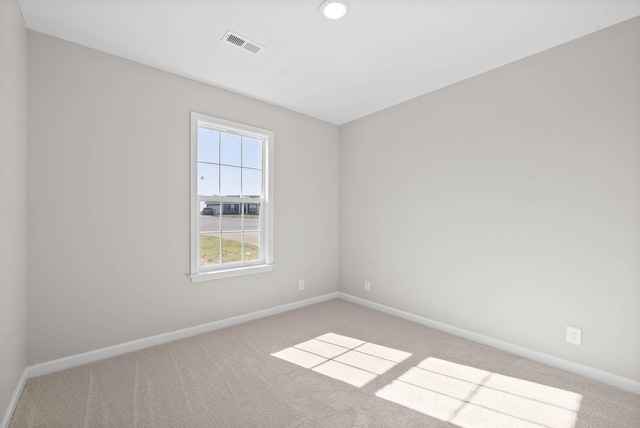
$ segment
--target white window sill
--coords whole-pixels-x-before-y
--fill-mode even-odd
[[[246,266],[221,270],[211,271],[188,275],[192,282],[200,282],[213,280],[259,273],[272,271],[275,265],[271,264],[261,264],[263,265]]]

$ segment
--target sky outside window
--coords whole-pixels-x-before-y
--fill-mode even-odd
[[[259,196],[261,193],[261,171],[259,170],[243,168],[242,171],[242,196]]]
[[[198,171],[197,173],[199,178],[198,183],[198,188],[197,190],[199,195],[219,195],[219,165],[206,163],[202,162],[198,162]]]
[[[215,163],[219,163],[219,150],[218,145],[219,135],[219,131],[198,127],[198,161]]]
[[[224,164],[241,166],[241,137],[238,135],[221,132],[221,163]]]
[[[261,169],[262,167],[261,146],[261,142],[260,140],[248,137],[242,137],[242,166]]]

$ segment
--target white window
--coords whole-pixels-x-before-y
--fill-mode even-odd
[[[192,112],[191,121],[191,281],[200,281],[266,271],[273,269],[273,132],[262,129]]]

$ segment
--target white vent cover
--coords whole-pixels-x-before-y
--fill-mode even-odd
[[[223,36],[222,40],[226,42],[234,45],[254,54],[260,54],[265,48],[256,43],[251,41],[246,38],[235,33],[229,30]]]

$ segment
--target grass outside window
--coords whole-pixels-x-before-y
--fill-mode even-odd
[[[222,263],[228,263],[239,262],[243,261],[243,247],[242,242],[235,240],[222,238],[222,245],[220,245],[220,236],[200,235],[200,264],[203,266],[220,264],[222,254]],[[259,251],[259,246],[244,242],[244,261],[258,260],[260,256]]]

